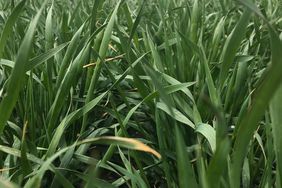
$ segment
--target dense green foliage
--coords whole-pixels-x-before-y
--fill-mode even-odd
[[[124,0],[120,1],[86,0],[0,0],[0,187],[102,187],[178,187],[182,188],[191,187],[217,188],[222,187],[282,187],[282,128],[282,91],[280,87],[282,80],[281,72],[282,68],[282,4],[280,0],[213,0],[156,0],[146,1]]]

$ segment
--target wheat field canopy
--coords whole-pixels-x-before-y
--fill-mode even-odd
[[[97,188],[131,187],[136,188],[158,187],[163,188],[215,188],[282,187],[282,87],[282,4],[280,0],[114,0],[0,0],[0,187],[16,187],[35,188],[39,187],[70,188],[74,187]]]

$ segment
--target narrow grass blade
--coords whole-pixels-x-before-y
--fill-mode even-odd
[[[208,124],[203,124],[203,123],[199,125],[198,125],[195,131],[201,134],[207,139],[212,151],[215,152],[216,150],[216,134],[215,130],[212,126]]]
[[[248,148],[248,144],[251,139],[254,132],[258,126],[258,123],[267,108],[270,101],[272,97],[280,86],[282,81],[281,74],[282,65],[281,61],[282,57],[281,53],[282,45],[281,41],[279,37],[270,26],[269,31],[271,42],[271,64],[266,72],[262,78],[260,85],[256,89],[253,94],[253,101],[247,113],[243,115],[243,119],[238,126],[238,131],[235,142],[234,149],[232,156],[233,163],[232,168],[232,174],[234,182],[231,185],[236,188],[240,186],[240,172],[242,164]]]
[[[77,119],[83,115],[87,113],[96,106],[107,93],[108,92],[105,92],[103,93],[88,103],[82,108],[75,111],[71,113],[62,120],[62,121],[56,129],[56,130],[49,145],[48,149],[46,153],[46,157],[48,157],[52,156],[55,152],[61,138],[66,129],[73,121]]]
[[[139,103],[130,110],[126,116],[123,122],[123,124],[125,127],[126,129],[129,120],[130,120],[131,117],[140,106],[142,104],[146,102],[146,101],[150,101],[159,96],[159,91],[154,91],[156,92],[153,92],[146,97]],[[168,96],[170,94],[181,90],[184,89],[183,85],[181,86],[176,87],[175,85],[171,86],[168,86],[164,88],[164,90]],[[105,154],[102,160],[101,159],[102,163],[103,163],[107,162],[112,156],[115,148],[116,147],[111,145],[107,152]],[[120,129],[117,134],[117,136],[122,136],[123,131]]]
[[[104,33],[99,50],[99,58],[96,64],[93,75],[92,75],[90,84],[86,98],[85,103],[87,103],[91,100],[92,100],[94,93],[94,89],[95,91],[96,87],[102,66],[102,62],[104,61],[105,56],[108,49],[109,43],[111,38],[114,25],[118,10],[119,9],[120,1],[118,1],[112,14],[109,20]],[[82,132],[83,132],[86,126],[88,118],[87,114],[86,114],[83,119],[82,128]]]
[[[70,64],[68,69],[64,76],[63,80],[60,84],[54,101],[49,112],[48,131],[48,133],[50,136],[58,120],[57,117],[59,117],[61,109],[62,109],[64,103],[64,99],[68,94],[72,86],[77,83],[77,79],[78,75],[82,72],[82,68],[86,61],[89,56],[90,44],[85,44],[88,46],[84,46],[84,47],[80,52],[73,62]]]
[[[200,1],[195,0],[193,4],[193,8],[192,9],[190,25],[191,25],[190,28],[191,29],[190,32],[190,39],[193,43],[197,43],[198,27],[199,29],[201,18],[200,20],[201,16],[201,8]]]
[[[51,49],[54,42],[53,27],[53,18],[52,20],[53,14],[53,2],[47,14],[45,25],[45,38],[46,42],[45,43],[45,50],[47,50]],[[46,83],[48,91],[50,98],[52,98],[52,87],[53,87],[51,83],[52,83],[52,79],[53,73],[52,69],[53,65],[51,64],[50,60],[46,62]]]
[[[25,176],[32,172],[32,170],[29,160],[27,158],[27,147],[26,138],[26,134],[28,123],[29,122],[26,122],[23,128],[22,142],[21,145],[21,162],[22,174]]]
[[[48,60],[54,56],[58,53],[62,51],[69,43],[68,42],[57,46],[54,48],[47,50],[46,52],[39,55],[29,60],[26,66],[25,70],[28,71],[43,63]]]
[[[148,146],[139,141],[135,139],[119,137],[106,136],[104,137],[100,137],[88,139],[83,140],[72,145],[64,148],[60,150],[56,153],[50,157],[42,164],[40,168],[37,172],[32,178],[28,180],[24,187],[27,188],[39,188],[43,177],[46,172],[50,167],[53,161],[57,159],[61,155],[74,147],[84,144],[90,144],[88,143],[97,144],[104,144],[108,145],[109,144],[113,144],[130,149],[137,150],[153,154],[154,155],[158,158],[160,159],[161,155],[156,151]]]
[[[171,107],[169,108],[165,103],[159,102],[158,102],[156,106],[158,108],[164,111],[165,112],[177,121],[178,121],[187,125],[193,129],[195,129],[195,127],[194,123],[190,120],[184,115],[179,111],[176,109]]]
[[[281,99],[282,101],[282,88],[280,83],[280,86],[278,90],[271,101],[270,106],[270,114],[271,118],[272,132],[274,143],[274,149],[276,157],[276,169],[277,167],[276,174],[276,182],[277,186],[282,187],[282,150],[281,152],[282,144],[282,137],[281,139],[282,131],[281,126],[282,118],[281,114],[282,110]]]
[[[155,156],[160,159],[161,159],[161,155],[156,151],[148,146],[139,141],[135,139],[122,137],[106,136],[104,137],[102,137],[90,139],[86,139],[80,142],[78,142],[78,145],[83,144],[90,143],[95,142],[93,143],[108,144],[106,145],[110,144],[119,145],[119,146],[124,147],[130,149],[141,151],[153,154]]]
[[[9,36],[12,32],[13,27],[15,24],[18,18],[24,7],[25,6],[26,0],[22,0],[13,10],[10,16],[9,16],[7,21],[1,33],[0,42],[0,58],[1,60],[2,56],[6,43],[7,40]]]
[[[11,75],[10,78],[7,89],[5,92],[3,100],[1,101],[0,108],[0,135],[3,132],[6,122],[9,118],[15,105],[16,104],[19,93],[23,86],[23,82],[25,74],[25,67],[28,61],[30,50],[31,52],[32,43],[36,28],[39,18],[47,1],[48,0],[45,0],[42,6],[30,24],[25,36],[21,44],[13,70]]]
[[[232,32],[228,37],[226,43],[225,43],[221,58],[222,64],[219,77],[219,84],[220,88],[222,88],[229,71],[229,69],[233,62],[237,51],[244,36],[246,32],[247,26],[248,25],[251,14],[251,11],[247,10],[245,10],[240,20],[237,24]]]
[[[206,56],[202,46],[200,47],[198,46],[189,39],[188,39],[181,33],[179,33],[182,38],[184,41],[185,45],[186,45],[190,48],[196,52],[201,62],[205,72],[206,77],[205,78],[208,88],[210,96],[212,102],[216,107],[220,106],[220,99],[218,95],[218,90],[216,89],[214,81],[211,74],[211,70],[210,70]]]
[[[177,126],[175,127],[176,149],[177,163],[178,175],[179,187],[182,188],[186,188],[188,185],[194,188],[196,188],[198,187],[195,174],[189,159],[185,143],[183,139],[183,137],[178,127]]]
[[[67,68],[71,62],[72,57],[73,59],[74,54],[78,47],[79,39],[80,41],[81,34],[85,25],[86,24],[82,24],[80,28],[78,30],[74,35],[71,40],[66,52],[63,59],[61,64],[60,67],[57,80],[56,81],[56,87],[58,88],[62,81],[64,77],[67,70]]]
[[[34,68],[38,66],[46,61],[58,53],[66,47],[69,43],[66,43],[62,44],[39,55],[29,60],[26,65],[25,70],[25,71],[29,71]],[[14,68],[15,62],[10,60],[5,59],[1,59],[0,61],[0,65],[4,65],[9,67]]]

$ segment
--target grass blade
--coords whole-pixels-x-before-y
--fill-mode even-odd
[[[223,52],[221,58],[222,64],[219,77],[219,84],[220,88],[222,88],[229,71],[229,69],[233,62],[237,51],[244,36],[246,32],[247,26],[248,25],[251,14],[251,11],[247,10],[245,10],[240,20],[232,32],[228,37],[226,42],[224,46]]]
[[[10,116],[15,105],[16,104],[19,93],[23,86],[23,81],[25,74],[25,68],[28,61],[29,55],[29,54],[31,50],[32,43],[38,21],[40,16],[47,1],[48,0],[45,0],[42,6],[30,24],[29,27],[20,47],[14,67],[8,84],[7,89],[5,92],[3,100],[1,101],[0,108],[0,133],[1,135],[3,131],[6,123]]]
[[[25,5],[26,1],[27,0],[22,0],[13,10],[6,23],[1,34],[0,41],[0,58],[1,60],[2,56],[6,42],[10,34],[11,33],[12,33],[13,26],[14,26],[17,20]]]
[[[281,102],[282,98],[282,89],[281,84],[278,90],[271,101],[270,106],[270,113],[272,124],[271,122],[272,128],[272,132],[274,143],[274,149],[276,157],[277,162],[276,163],[276,169],[277,167],[276,174],[276,186],[278,187],[282,187],[282,155],[281,151],[282,145],[282,138],[281,140],[282,131],[281,126],[282,118],[281,114],[282,110]]]
[[[278,35],[269,27],[269,31],[271,42],[271,64],[262,79],[259,86],[256,89],[253,94],[253,102],[247,112],[244,116],[242,120],[238,126],[238,131],[235,142],[234,149],[232,156],[233,163],[232,167],[232,171],[233,179],[232,186],[236,188],[239,187],[240,181],[240,171],[248,148],[248,144],[251,139],[254,132],[259,125],[258,123],[267,108],[270,101],[273,96],[281,84],[282,80],[280,70],[282,69],[282,65],[281,61],[282,57],[280,50],[282,48],[282,44],[280,39]]]
[[[184,188],[188,185],[194,188],[194,187],[197,188],[198,187],[193,169],[190,162],[187,152],[186,146],[180,131],[178,127],[176,125],[175,131],[176,131],[175,135],[176,141],[176,148],[177,162],[178,176],[179,186],[180,188]]]

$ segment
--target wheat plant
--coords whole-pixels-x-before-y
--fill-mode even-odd
[[[0,0],[0,187],[23,187],[27,188],[52,187],[65,187],[108,188],[121,187],[144,188],[148,187],[175,188],[216,188],[281,187],[282,183],[282,87],[282,5],[280,0],[149,0],[88,0]]]

